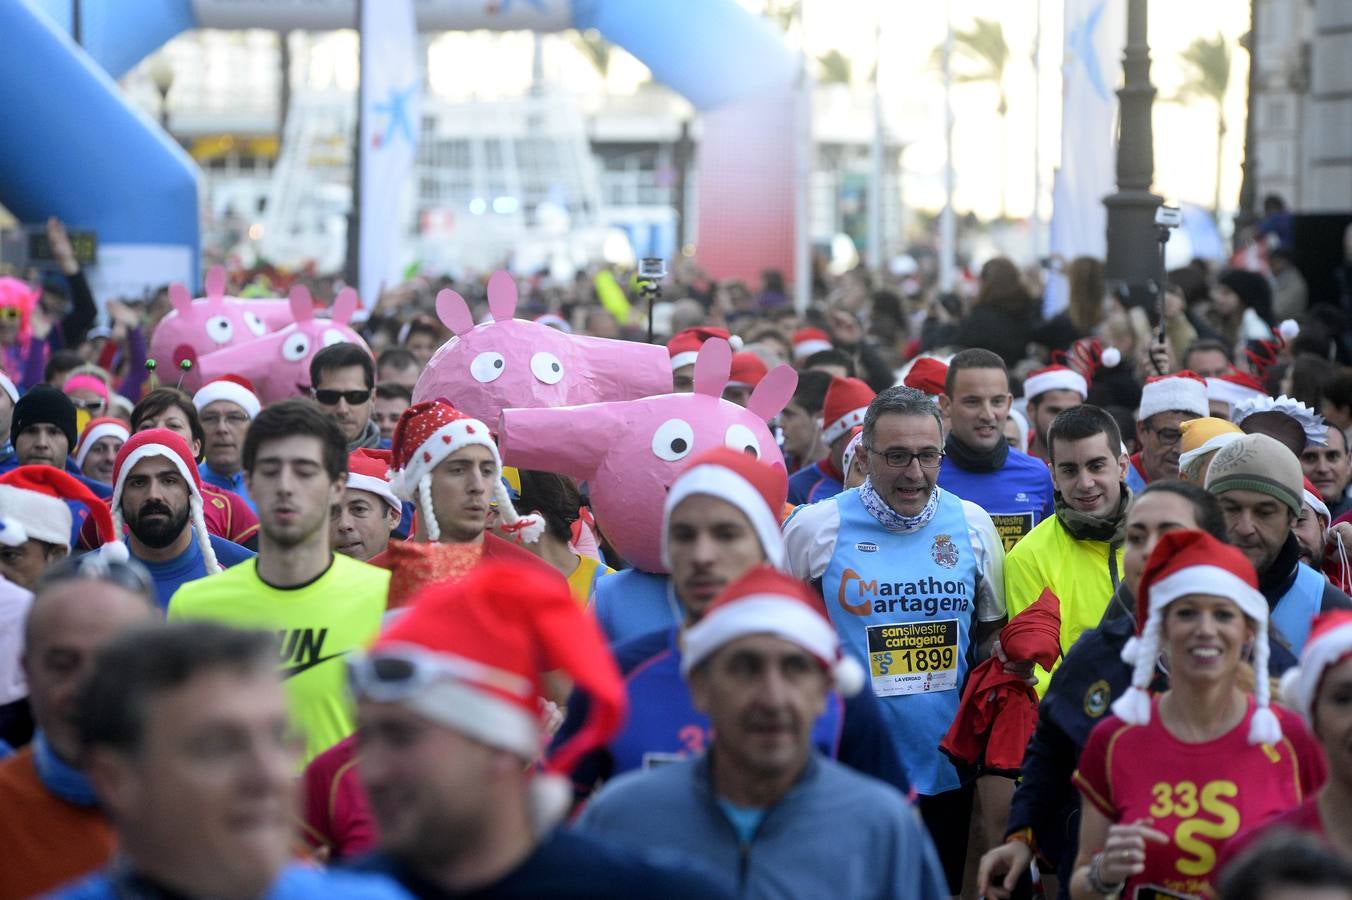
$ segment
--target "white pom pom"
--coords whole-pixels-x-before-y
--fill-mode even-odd
[[[1150,698],[1146,690],[1133,686],[1112,704],[1112,712],[1120,719],[1128,724],[1135,725],[1144,725],[1149,724],[1151,708]]]
[[[1301,332],[1298,323],[1293,319],[1285,319],[1279,325],[1278,332],[1284,341],[1291,341]]]
[[[1280,677],[1278,688],[1278,696],[1283,704],[1289,708],[1297,711],[1308,718],[1308,711],[1301,695],[1301,670],[1298,666],[1287,669]]]
[[[564,819],[572,805],[573,797],[572,787],[568,779],[560,775],[551,773],[538,773],[531,780],[529,787],[529,810],[536,834],[544,834]]]
[[[843,655],[836,663],[833,668],[833,676],[836,689],[844,696],[849,697],[855,696],[863,689],[865,682],[865,673],[858,661],[851,656]]]
[[[517,543],[536,543],[544,532],[546,527],[545,519],[536,513],[528,516],[523,516],[518,519],[520,526],[515,532]]]
[[[1137,636],[1132,636],[1124,645],[1120,654],[1121,661],[1129,665],[1135,665],[1139,653],[1140,641]]]
[[[390,472],[388,483],[392,493],[401,500],[411,503],[414,499],[414,492],[416,489],[416,485],[408,485],[404,470],[399,470]]]
[[[1101,358],[1101,362],[1104,367],[1111,368],[1116,367],[1121,361],[1121,352],[1115,347],[1110,346],[1102,351]]]
[[[744,345],[743,339],[738,335],[732,334],[729,338],[729,345],[734,352],[742,350]]]
[[[102,545],[97,552],[101,558],[110,563],[126,563],[129,559],[129,552],[125,544],[120,541],[115,541]]]
[[[1256,710],[1253,715],[1249,732],[1248,741],[1250,745],[1275,745],[1282,739],[1282,733],[1279,720],[1269,707],[1263,706]]]

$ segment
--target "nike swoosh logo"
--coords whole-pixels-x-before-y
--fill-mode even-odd
[[[304,663],[280,669],[281,677],[285,680],[290,678],[329,660],[344,656],[342,652],[316,658]]]

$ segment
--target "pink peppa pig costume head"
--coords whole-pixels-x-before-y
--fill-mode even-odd
[[[268,333],[268,327],[256,313],[246,308],[247,304],[225,294],[226,277],[223,267],[217,266],[209,270],[205,280],[206,297],[194,300],[185,286],[178,283],[171,284],[168,290],[173,309],[155,327],[149,346],[149,357],[157,362],[161,372],[178,371],[183,360],[190,360],[194,365],[183,377],[182,386],[191,392],[199,388],[204,381],[197,369],[199,359],[207,354],[254,340]]]
[[[444,397],[469,415],[492,424],[505,408],[533,408],[571,406],[604,401],[630,400],[672,391],[672,377],[665,349],[656,345],[567,334],[539,322],[513,318],[518,300],[516,284],[508,272],[499,270],[489,279],[488,298],[493,320],[475,325],[468,303],[455,291],[443,290],[437,296],[438,316],[455,335],[435,352],[413,389],[413,401],[417,403]]]
[[[31,323],[32,311],[40,297],[41,291],[18,279],[6,276],[0,278],[0,307],[12,308],[18,310],[18,327],[15,335],[16,343],[26,345],[32,336]]]
[[[314,354],[325,346],[346,342],[358,344],[369,352],[369,348],[358,334],[347,326],[358,306],[357,293],[349,287],[340,291],[332,306],[332,318],[317,319],[311,295],[306,287],[298,285],[293,287],[288,297],[295,322],[283,329],[248,342],[206,354],[198,360],[197,376],[203,383],[230,374],[242,376],[252,382],[264,405],[307,393],[310,387],[309,363]]]
[[[695,366],[695,392],[555,409],[506,409],[500,418],[498,441],[504,464],[564,474],[589,484],[591,501],[599,527],[619,553],[637,569],[662,573],[661,528],[664,501],[672,484],[693,456],[714,447],[728,446],[783,468],[783,459],[766,423],[781,411],[796,390],[797,373],[785,364],[770,371],[755,388],[744,408],[720,398],[730,374],[731,350],[727,341],[711,338],[700,348]]]

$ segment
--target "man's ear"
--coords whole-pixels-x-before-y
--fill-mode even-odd
[[[1125,481],[1126,479],[1130,464],[1130,458],[1127,454],[1123,453],[1118,456],[1118,461],[1120,469],[1120,480]]]
[[[397,510],[387,505],[385,511],[386,519],[392,530],[398,526],[402,518],[402,510]]]
[[[950,413],[952,402],[948,395],[946,393],[938,395],[937,399],[940,410],[943,416],[948,417]]]

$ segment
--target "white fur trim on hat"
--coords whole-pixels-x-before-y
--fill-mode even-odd
[[[1343,625],[1306,642],[1299,666],[1288,670],[1281,678],[1281,696],[1286,705],[1299,712],[1312,726],[1316,694],[1326,671],[1352,652],[1352,626]]]
[[[429,683],[402,700],[401,705],[437,723],[485,744],[514,753],[527,762],[534,762],[543,747],[539,719],[526,712],[519,704],[498,697],[469,683],[444,677]]]
[[[1143,422],[1159,412],[1185,412],[1197,417],[1207,417],[1209,413],[1206,383],[1200,379],[1182,376],[1165,378],[1147,383],[1143,388],[1138,418]]]
[[[0,372],[0,387],[10,398],[12,403],[17,403],[19,398],[19,393],[14,383],[7,374]]]
[[[1082,400],[1088,396],[1088,386],[1084,376],[1070,368],[1043,372],[1031,375],[1024,381],[1024,395],[1026,399],[1031,400],[1044,393],[1054,390],[1070,390],[1078,393]]]
[[[502,469],[501,457],[487,426],[479,420],[467,417],[456,419],[440,427],[415,449],[404,469],[394,473],[390,479],[390,490],[402,500],[415,501],[418,497],[424,476],[428,476],[439,463],[458,450],[475,445],[487,447],[491,452],[499,477]]]
[[[75,460],[77,469],[82,469],[89,452],[97,441],[105,437],[112,436],[118,437],[124,442],[130,438],[130,432],[127,427],[115,422],[104,422],[90,428],[81,438],[77,445]]]
[[[1226,432],[1214,436],[1195,449],[1182,453],[1179,458],[1179,467],[1182,471],[1195,459],[1219,450],[1225,446],[1244,437],[1243,433]]]
[[[138,462],[146,458],[163,457],[170,460],[186,483],[189,493],[190,524],[195,533],[207,575],[214,575],[221,569],[210,541],[210,535],[204,517],[203,498],[198,486],[198,474],[185,468],[185,463],[181,456],[163,444],[148,443],[137,447],[130,452],[119,468],[119,476],[113,487],[113,495],[110,502],[115,536],[123,536],[125,521],[121,507],[124,483]]]
[[[678,353],[670,357],[671,367],[673,371],[688,365],[692,365],[696,362],[698,355],[698,350],[691,350]]]
[[[671,560],[668,534],[672,512],[686,498],[699,494],[712,496],[730,503],[748,517],[769,563],[781,570],[785,570],[785,547],[776,511],[770,510],[763,495],[749,482],[731,469],[715,464],[701,464],[682,473],[668,492],[663,509],[661,548],[663,565],[670,569]]]
[[[823,429],[822,438],[824,444],[829,445],[855,426],[862,426],[869,406],[866,405],[853,410],[838,418]]]
[[[844,475],[848,476],[853,461],[858,449],[862,444],[862,431],[859,434],[855,435],[847,445],[842,456],[841,470]]]
[[[241,384],[227,380],[217,380],[206,383],[193,397],[193,403],[199,414],[211,403],[219,401],[229,401],[241,407],[251,420],[257,417],[261,409],[260,399]]]
[[[396,510],[402,514],[402,505],[400,499],[396,497],[390,489],[388,482],[383,479],[373,476],[350,472],[347,477],[346,488],[363,491],[376,495]]]
[[[1158,580],[1149,587],[1150,601],[1150,616],[1160,613],[1171,603],[1180,597],[1192,594],[1202,594],[1225,597],[1235,602],[1246,615],[1255,620],[1266,620],[1269,613],[1266,598],[1256,589],[1228,569],[1218,566],[1191,566],[1174,572]]]
[[[1248,399],[1265,395],[1263,391],[1243,386],[1221,378],[1210,377],[1206,379],[1208,400],[1226,403],[1232,408]]]
[[[1303,491],[1303,496],[1304,502],[1310,506],[1318,515],[1323,517],[1326,522],[1330,522],[1332,518],[1330,512],[1329,508],[1321,498],[1307,489]]]
[[[804,359],[813,354],[819,352],[832,349],[833,345],[830,341],[822,339],[807,339],[793,345],[793,352],[794,358],[798,360]]]
[[[754,594],[730,602],[712,611],[683,634],[681,672],[685,677],[704,660],[726,644],[749,635],[760,634],[774,635],[801,647],[819,660],[832,674],[842,691],[862,680],[853,679],[859,665],[850,657],[842,657],[835,627],[801,601],[770,594]],[[854,663],[854,671],[849,671],[849,663]]]
[[[10,485],[0,485],[0,514],[10,526],[23,530],[24,537],[19,543],[29,540],[36,540],[69,548],[73,517],[70,507],[60,498],[43,493]]]

